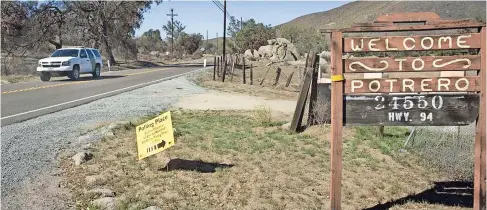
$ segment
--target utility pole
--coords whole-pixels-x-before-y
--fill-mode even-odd
[[[206,30],[206,40],[205,51],[208,50],[206,48],[208,48],[208,30]]]
[[[167,14],[167,16],[171,16],[171,55],[173,55],[174,38],[174,16],[178,16],[178,14],[174,14],[173,11],[172,7],[171,10],[170,8],[171,14]]]
[[[223,53],[222,57],[224,65],[223,66],[224,69],[223,70],[222,80],[224,83],[225,79],[226,69],[226,64],[225,66],[226,60],[225,56],[226,50],[226,17],[227,12],[226,9],[226,0],[223,0],[224,4],[224,12],[223,10],[224,16],[223,33]]]
[[[218,37],[218,33],[216,33],[216,51],[215,51],[218,56],[218,48],[219,50],[218,46],[219,42]]]
[[[242,31],[243,27],[243,23],[242,18],[241,16],[240,24],[240,28],[239,32]],[[244,53],[244,49],[242,49],[242,46],[240,44],[240,42],[238,47],[240,48],[240,53]],[[236,36],[235,38],[235,44],[236,42]]]

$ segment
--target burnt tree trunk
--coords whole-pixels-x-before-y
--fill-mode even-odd
[[[109,45],[108,34],[108,26],[106,21],[102,21],[102,23],[103,33],[101,38],[105,48],[105,50],[111,65],[116,65],[116,63],[112,50],[110,43]]]

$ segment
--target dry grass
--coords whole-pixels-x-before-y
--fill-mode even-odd
[[[1,84],[15,83],[28,81],[32,81],[39,80],[39,77],[35,75],[2,75],[1,78]]]
[[[135,132],[133,128],[116,132],[116,138],[103,140],[95,145],[94,159],[78,167],[73,166],[68,158],[61,161],[68,187],[74,191],[76,207],[86,209],[91,198],[83,195],[83,190],[101,186],[114,190],[120,200],[119,209],[140,209],[154,204],[164,209],[326,209],[329,204],[328,196],[330,179],[329,158],[329,128],[325,126],[313,126],[301,134],[291,134],[278,128],[283,123],[274,121],[264,125],[251,116],[261,111],[247,112],[185,111],[173,115],[173,123],[176,130],[176,146],[141,161],[136,160]],[[398,152],[407,133],[407,128],[385,128],[385,138],[376,137],[373,129],[365,127],[345,128],[344,136],[343,209],[359,209],[373,207],[380,203],[385,203],[394,209],[463,209],[459,207],[451,207],[440,204],[431,204],[427,201],[393,202],[409,196],[413,199],[433,186],[432,180],[441,181],[434,173],[416,164],[416,160],[410,154]],[[168,170],[162,169],[168,157],[181,159],[180,167],[194,170]],[[87,175],[100,175],[104,177],[92,186],[87,186],[84,180]],[[214,167],[213,163],[233,165],[233,167]],[[211,173],[200,173],[204,169],[209,167]]]
[[[202,73],[195,79],[198,85],[208,88],[226,92],[232,92],[245,93],[254,96],[264,97],[270,99],[283,99],[294,100],[298,97],[300,82],[298,67],[279,65],[275,64],[270,66],[265,65],[269,62],[261,61],[255,61],[251,62],[253,65],[253,85],[250,85],[250,64],[247,60],[246,67],[246,84],[243,84],[243,71],[241,67],[235,67],[233,79],[231,78],[231,74],[226,75],[225,83],[221,82],[221,78],[217,77],[217,81],[213,81],[213,69]],[[281,75],[276,86],[273,85],[275,81],[277,73],[276,74],[277,67],[281,68]],[[286,82],[293,71],[294,74],[290,83],[289,87],[285,87]],[[262,85],[259,84],[263,78],[264,80]],[[268,69],[270,69],[265,78],[264,77]]]
[[[272,124],[272,111],[269,107],[263,106],[257,106],[259,107],[255,107],[252,117],[255,119],[253,120],[263,126],[268,126]]]

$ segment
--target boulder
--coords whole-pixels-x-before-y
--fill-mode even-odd
[[[290,44],[292,43],[288,40],[284,38],[277,38],[276,41],[277,43],[282,44]]]
[[[100,134],[105,137],[111,137],[115,136],[115,135],[112,130],[108,128],[108,126],[104,127],[101,127],[99,130]]]
[[[262,57],[261,53],[257,50],[253,50],[253,57],[256,59],[260,59]]]
[[[85,144],[96,141],[100,139],[99,135],[97,135],[94,133],[88,133],[86,134],[85,134],[77,138],[78,143],[81,144]]]
[[[264,46],[261,46],[258,50],[258,51],[261,55],[261,56],[265,58],[269,58],[272,57],[272,45],[268,45]]]
[[[91,204],[105,210],[114,210],[116,206],[116,199],[112,197],[103,197],[105,198],[101,198],[91,201]]]
[[[258,57],[267,58],[274,62],[285,61],[294,61],[298,60],[299,56],[299,52],[298,52],[296,47],[288,40],[284,38],[279,38],[275,39],[271,39],[267,41],[269,45],[263,46],[260,47],[258,51],[261,55]],[[256,57],[255,52],[252,56]]]
[[[253,58],[253,54],[251,49],[248,49],[244,52],[244,56],[248,59],[252,59]]]
[[[325,51],[321,52],[320,54],[317,54],[321,57],[320,58],[326,59],[324,60],[330,61],[331,57],[331,52],[327,51]]]
[[[113,122],[108,125],[108,129],[111,130],[113,130],[117,128],[124,127],[132,125],[130,121],[115,121],[117,122]]]
[[[151,51],[150,54],[152,56],[159,56],[159,51]]]
[[[105,182],[105,177],[101,175],[89,175],[91,176],[86,176],[85,179],[85,184],[89,186],[94,185]]]
[[[79,152],[73,156],[72,155],[72,160],[73,160],[75,165],[78,166],[87,161],[91,159],[93,156],[90,152],[84,151],[80,152]]]
[[[305,64],[305,60],[303,59],[295,61],[288,61],[287,63],[292,66],[304,66]]]
[[[163,210],[160,208],[155,206],[151,206],[149,207],[148,207],[142,210]]]
[[[293,54],[293,55],[296,59],[296,61],[299,57],[299,54],[296,47],[295,48],[294,44],[291,43],[287,45],[287,50]]]
[[[291,122],[289,122],[287,123],[282,125],[281,128],[283,130],[289,130],[291,125]]]
[[[113,190],[102,188],[94,188],[96,189],[92,189],[85,192],[85,194],[90,196],[107,197],[113,197],[115,196],[115,192],[111,191]]]

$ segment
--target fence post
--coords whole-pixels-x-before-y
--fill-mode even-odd
[[[279,66],[276,71],[276,76],[275,81],[273,85],[274,86],[276,86],[278,83],[281,73],[281,69]]]
[[[266,77],[272,66],[270,66],[263,77],[260,83],[261,87],[264,82]]]
[[[216,58],[217,72],[217,76],[219,79],[220,75],[220,66],[221,68],[220,63],[220,57],[218,57]]]
[[[216,71],[217,59],[218,58],[214,57],[214,63],[213,67],[214,65],[213,72],[213,79],[215,82],[216,78]]]
[[[237,59],[236,55],[235,57],[231,57],[232,62],[230,63],[232,63],[231,66],[231,77],[230,81],[233,82],[233,78],[234,74],[235,64],[237,60]]]
[[[250,85],[253,85],[253,64],[251,64],[250,69]]]
[[[294,72],[291,72],[291,73],[287,80],[285,87],[288,87],[291,81],[294,74]]]
[[[309,126],[313,125],[315,117],[314,118],[315,108],[315,104],[317,101],[317,81],[318,77],[319,59],[319,55],[314,55],[314,57],[312,57],[312,67],[311,72],[312,70],[312,75],[310,91],[310,97],[308,113],[308,126]]]
[[[246,77],[245,62],[245,57],[242,57],[243,61],[243,84],[246,84]]]
[[[223,63],[223,67],[222,78],[222,82],[226,82],[225,81],[227,66],[228,56],[225,56],[225,59],[222,60],[224,60]]]

